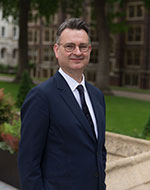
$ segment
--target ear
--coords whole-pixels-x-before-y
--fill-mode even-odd
[[[90,44],[89,49],[90,54],[92,50],[92,46]]]
[[[56,58],[58,58],[58,48],[59,50],[58,44],[55,43],[53,47],[53,50],[55,54]]]

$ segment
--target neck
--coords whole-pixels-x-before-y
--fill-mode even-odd
[[[81,82],[83,78],[83,71],[79,72],[80,71],[76,72],[78,71],[74,72],[69,72],[65,70],[62,68],[63,71],[68,75],[79,83],[81,83]]]

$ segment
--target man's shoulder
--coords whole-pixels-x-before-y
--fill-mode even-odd
[[[88,82],[86,82],[87,88],[88,88],[94,92],[92,93],[95,93],[99,95],[102,95],[103,97],[103,93],[100,89]]]
[[[47,81],[42,82],[35,87],[36,88],[42,91],[46,91],[51,89],[55,87],[56,85],[56,79],[59,75],[57,71],[53,76],[46,80]]]
[[[37,94],[45,96],[45,95],[52,94],[52,92],[55,92],[56,86],[55,82],[56,83],[55,77],[56,78],[57,78],[56,75],[55,73],[55,75],[51,77],[45,81],[40,83],[40,84],[37,85],[29,91],[28,95],[33,94],[37,95]]]

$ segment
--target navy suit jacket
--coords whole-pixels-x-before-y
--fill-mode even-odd
[[[105,104],[103,95],[100,90],[88,83],[86,85],[93,107],[96,118],[98,131],[98,139],[96,139],[88,122],[66,81],[58,71],[54,76],[32,89],[28,94],[22,107],[21,116],[22,121],[21,134],[21,138],[19,146],[19,155],[18,159],[19,163],[19,168],[21,183],[21,189],[24,190],[105,190],[105,173],[106,151],[104,143],[105,143]]]

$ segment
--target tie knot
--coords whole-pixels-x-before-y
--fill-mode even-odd
[[[82,85],[78,85],[77,87],[77,91],[78,90],[80,94],[84,93],[84,89]]]

